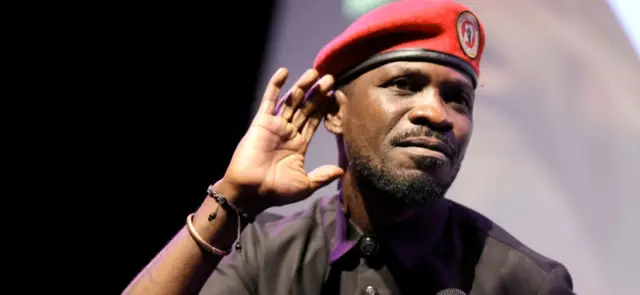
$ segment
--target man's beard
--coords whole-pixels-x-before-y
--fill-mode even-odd
[[[450,177],[447,181],[441,182],[435,179],[434,176],[425,172],[420,175],[401,174],[396,167],[388,165],[375,165],[371,158],[358,153],[357,150],[352,150],[350,164],[357,176],[357,181],[367,186],[378,190],[383,194],[393,197],[394,201],[401,206],[419,206],[432,203],[436,203],[444,198],[446,193],[457,175],[460,168],[459,164],[451,169]],[[423,171],[434,171],[438,169],[448,169],[444,167],[448,162],[432,157],[423,157],[415,160],[416,168]]]

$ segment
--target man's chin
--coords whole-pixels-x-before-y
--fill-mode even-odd
[[[449,186],[445,181],[441,181],[443,175],[447,175],[451,170],[449,162],[433,157],[421,157],[422,159],[418,161],[410,160],[404,157],[390,157],[378,165],[372,165],[370,161],[361,161],[367,158],[354,158],[351,164],[358,175],[358,178],[368,186],[375,189],[386,196],[395,199],[394,203],[404,206],[415,206],[428,204],[442,200]]]
[[[399,205],[406,206],[420,206],[439,201],[444,198],[448,186],[440,184],[433,176],[430,172],[426,172],[421,170],[414,169],[412,170],[406,170],[401,173],[397,173],[394,175],[387,175],[388,179],[378,178],[374,180],[376,187],[381,191],[395,199]]]

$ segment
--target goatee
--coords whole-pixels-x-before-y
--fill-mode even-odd
[[[401,206],[421,206],[431,203],[435,203],[443,199],[446,193],[456,176],[459,170],[459,164],[454,168],[448,181],[442,182],[435,179],[434,176],[426,172],[419,175],[404,175],[398,172],[394,167],[383,165],[372,165],[373,161],[369,158],[356,153],[352,153],[353,156],[349,164],[356,174],[356,180],[362,185],[373,188],[381,192],[382,194],[390,196]],[[438,169],[448,169],[444,166],[450,163],[433,157],[423,157],[415,159],[416,168],[425,171],[434,171]]]

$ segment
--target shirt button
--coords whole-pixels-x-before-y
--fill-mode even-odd
[[[368,295],[378,295],[379,293],[375,288],[371,286],[367,286],[363,292],[363,294]]]
[[[376,239],[367,236],[362,239],[360,245],[360,249],[366,256],[373,255],[377,253],[379,249],[379,243]]]

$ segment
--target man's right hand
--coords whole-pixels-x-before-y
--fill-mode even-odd
[[[331,165],[322,166],[306,174],[304,168],[304,161],[306,150],[313,135],[327,112],[335,102],[335,98],[329,94],[333,86],[333,77],[327,76],[319,79],[317,71],[310,70],[301,76],[282,101],[282,106],[278,111],[276,105],[280,90],[285,82],[288,74],[287,69],[280,69],[272,77],[265,91],[259,110],[247,132],[237,147],[223,178],[214,185],[213,189],[226,196],[248,214],[256,215],[272,206],[283,205],[299,201],[309,196],[318,189],[345,173],[341,168]],[[203,259],[203,252],[186,229],[182,229],[179,233],[130,284],[123,294],[196,294],[200,289],[219,261],[214,259]],[[196,232],[206,243],[221,249],[229,249],[237,236],[237,228],[226,218],[228,213],[224,209],[213,223],[208,221],[209,214],[218,208],[217,202],[211,198],[206,198],[192,220]]]
[[[308,173],[305,172],[304,165],[306,151],[314,133],[328,110],[336,100],[330,93],[335,79],[330,76],[318,77],[318,72],[312,69],[305,72],[291,88],[282,100],[282,105],[277,107],[278,98],[289,72],[281,67],[271,78],[263,96],[260,107],[247,132],[237,147],[222,181],[226,187],[231,189],[236,196],[243,198],[241,204],[251,206],[254,211],[261,211],[273,206],[285,205],[305,199],[318,189],[328,184],[345,172],[340,167],[333,165],[324,165]]]

